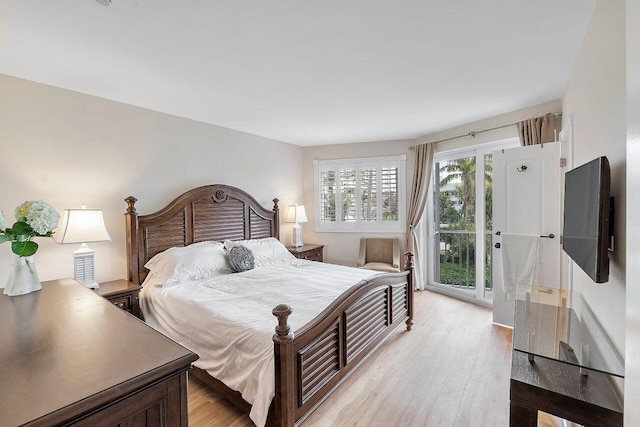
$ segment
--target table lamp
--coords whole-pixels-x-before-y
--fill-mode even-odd
[[[286,220],[287,223],[296,223],[293,227],[292,234],[292,246],[297,247],[303,246],[301,235],[301,227],[298,223],[303,223],[308,221],[307,218],[304,205],[296,205],[288,206],[288,210]]]
[[[56,241],[60,244],[66,244],[81,243],[80,248],[74,252],[74,279],[83,284],[89,288],[96,289],[100,287],[94,278],[94,251],[88,247],[87,243],[94,242],[111,241],[105,225],[102,210],[96,209],[86,209],[84,205],[82,209],[64,209],[63,218],[58,231]]]

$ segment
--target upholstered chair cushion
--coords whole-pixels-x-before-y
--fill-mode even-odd
[[[400,266],[399,240],[394,238],[362,238],[360,241],[360,249],[359,258],[356,267],[388,272],[400,272]]]

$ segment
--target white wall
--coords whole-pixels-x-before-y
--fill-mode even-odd
[[[576,58],[563,97],[563,123],[573,116],[574,136],[574,152],[573,165],[578,166],[600,156],[607,156],[611,166],[612,194],[615,198],[615,250],[611,256],[609,283],[596,285],[577,265],[573,269],[573,288],[582,294],[621,354],[624,354],[625,332],[626,202],[625,190],[626,154],[625,21],[624,1],[600,0],[596,6],[580,50]]]
[[[273,198],[278,197],[283,207],[302,198],[302,151],[300,147],[236,131],[7,76],[0,74],[0,183],[0,209],[12,220],[14,207],[26,199],[43,199],[59,211],[86,203],[89,208],[100,208],[104,210],[106,224],[113,241],[89,245],[95,250],[96,280],[102,281],[126,277],[124,212],[127,204],[122,200],[130,194],[138,198],[137,211],[142,214],[150,213],[164,206],[180,193],[197,186],[216,183],[233,185],[248,191],[264,206],[271,207]],[[73,255],[76,245],[57,246],[51,239],[39,238],[40,248],[35,258],[41,280],[73,276]],[[9,244],[0,245],[0,287],[5,285],[12,257]],[[282,240],[288,242],[290,230],[283,226]]]
[[[401,242],[401,253],[404,253],[404,233],[374,233],[330,232],[315,232],[314,172],[313,161],[318,160],[389,156],[407,154],[406,171],[407,190],[411,186],[413,172],[414,152],[410,151],[408,147],[415,144],[415,140],[398,140],[396,141],[387,141],[332,145],[305,147],[303,158],[304,182],[304,202],[309,222],[303,225],[303,241],[325,245],[324,254],[325,260],[332,263],[355,266],[358,257],[360,237],[382,237],[399,238]],[[289,228],[285,223],[285,228]]]
[[[629,220],[627,226],[627,268],[626,277],[629,278],[626,288],[627,306],[625,372],[626,376],[625,387],[625,398],[628,403],[625,407],[625,426],[640,426],[640,406],[629,402],[640,402],[640,221],[638,221],[640,209],[640,25],[640,3],[636,0],[626,0],[626,44],[627,74],[626,79],[627,109],[627,209]]]

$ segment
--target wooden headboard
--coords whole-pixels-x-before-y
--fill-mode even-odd
[[[147,215],[138,215],[135,206],[137,198],[130,196],[125,199],[128,205],[126,213],[126,235],[128,280],[140,285],[148,273],[144,266],[148,260],[158,253],[172,247],[183,246],[202,241],[217,241],[272,237],[279,238],[279,215],[278,198],[273,199],[274,205],[272,210],[265,209],[251,196],[242,190],[231,186],[215,184],[195,188],[179,196],[165,207],[157,212]]]

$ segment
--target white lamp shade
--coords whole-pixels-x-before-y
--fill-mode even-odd
[[[308,221],[306,214],[304,205],[293,205],[288,207],[288,210],[286,220],[287,223],[304,223]]]
[[[56,235],[56,241],[61,244],[83,243],[107,241],[111,241],[105,225],[102,210],[94,209],[65,209],[63,215],[62,221]]]

